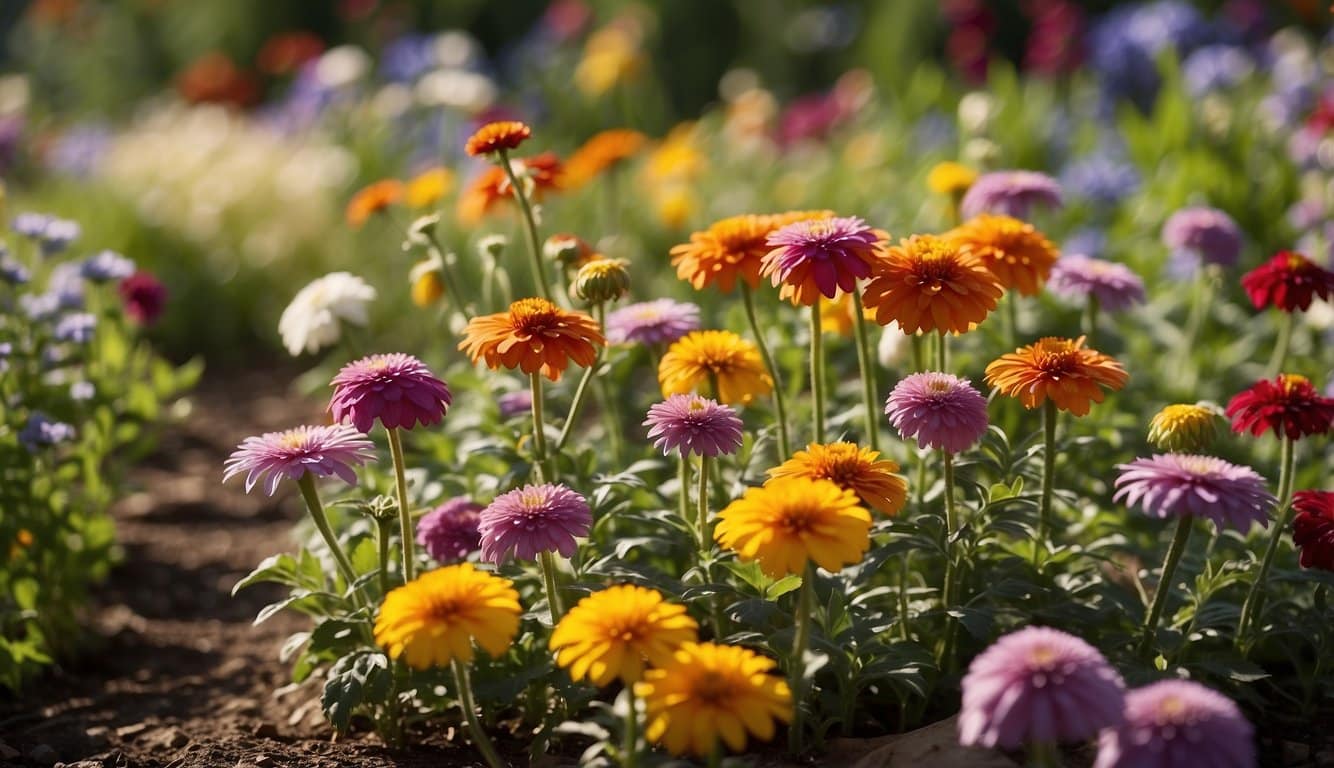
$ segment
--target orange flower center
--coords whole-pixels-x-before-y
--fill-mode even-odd
[[[817,516],[816,510],[803,506],[792,506],[784,509],[780,512],[779,526],[789,535],[797,536],[809,532],[813,527],[814,520]]]
[[[527,298],[514,302],[510,308],[510,316],[511,324],[517,334],[528,337],[540,345],[539,338],[554,326],[559,324],[561,311],[554,304],[542,298]]]
[[[1030,653],[1030,661],[1032,666],[1036,668],[1048,668],[1053,665],[1057,657],[1057,653],[1051,647],[1044,645],[1040,645],[1033,648]]]
[[[1071,371],[1077,367],[1079,355],[1079,349],[1072,341],[1061,339],[1042,339],[1034,351],[1033,361],[1036,368],[1049,375],[1056,378]]]
[[[1166,719],[1175,719],[1184,713],[1185,709],[1185,704],[1178,696],[1168,696],[1159,703],[1159,712],[1162,717]]]
[[[730,700],[733,692],[733,687],[730,680],[725,676],[716,672],[708,672],[698,679],[694,687],[694,692],[697,698],[706,703],[716,705],[721,705]]]
[[[942,240],[934,238],[919,244],[912,254],[915,260],[913,272],[918,284],[931,293],[938,293],[944,289],[945,284],[956,278],[958,263],[958,253],[955,247]]]
[[[1307,263],[1305,258],[1301,255],[1296,253],[1290,253],[1287,259],[1286,265],[1289,270],[1296,271],[1303,269]]]

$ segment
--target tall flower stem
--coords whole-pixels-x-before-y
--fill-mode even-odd
[[[308,471],[298,479],[297,483],[316,527],[333,557],[340,573],[350,589],[356,580],[356,573],[350,561],[340,545],[330,525],[318,493],[313,476]]]
[[[1185,551],[1193,522],[1193,517],[1185,514],[1179,520],[1161,571],[1159,581],[1147,613],[1139,652],[1146,660],[1150,661],[1157,629],[1171,591],[1174,573]]]
[[[699,472],[697,491],[697,525],[701,563],[711,547],[712,538],[710,534],[708,492],[710,457],[706,455],[700,455]]]
[[[689,526],[690,522],[689,488],[690,472],[689,463],[686,453],[682,452],[679,456],[678,469],[678,478],[680,487],[678,497],[678,510],[682,523]]]
[[[803,574],[803,582],[798,595],[798,602],[795,617],[795,635],[791,660],[790,683],[794,706],[793,720],[789,729],[789,748],[792,753],[798,753],[802,750],[804,741],[802,709],[805,691],[804,656],[809,644],[813,616],[815,569],[813,564],[808,563]]]
[[[1083,332],[1091,346],[1094,343],[1096,334],[1099,314],[1099,302],[1097,296],[1090,292],[1085,309]]]
[[[878,436],[878,411],[875,406],[878,387],[876,381],[875,359],[871,355],[868,338],[867,322],[865,318],[860,288],[854,288],[852,293],[855,316],[855,331],[860,371],[863,385],[863,403],[865,411],[867,438],[872,449],[879,451]]]
[[[1056,439],[1057,409],[1054,400],[1048,398],[1043,405],[1044,450],[1043,457],[1043,468],[1037,537],[1034,543],[1034,566],[1041,567],[1042,555],[1046,548],[1048,539],[1052,530],[1052,502],[1053,498],[1056,451]]]
[[[825,393],[824,388],[822,323],[819,302],[810,306],[810,370],[813,404],[813,431],[812,442],[822,442],[825,429]]]
[[[415,542],[412,533],[411,511],[408,504],[404,455],[399,428],[387,428],[391,456],[394,468],[402,553],[402,566],[405,582],[412,581],[415,575]]]
[[[778,426],[778,445],[780,462],[786,460],[791,454],[783,384],[757,317],[751,288],[743,279],[740,284],[745,311],[765,367],[773,382],[773,394]]]
[[[911,351],[913,367],[913,372],[922,372],[926,370],[926,364],[925,337],[921,334],[915,333],[911,335]]]
[[[540,295],[548,300],[552,300],[552,295],[545,271],[536,221],[527,194],[512,168],[507,151],[501,150],[499,154],[500,163],[511,186],[512,192],[521,209],[526,227],[527,240],[533,267],[533,273]]]
[[[577,386],[569,411],[555,446],[554,451],[559,454],[570,436],[584,402],[591,382],[592,382],[602,360],[603,348],[598,347],[594,360],[584,371]],[[605,326],[603,320],[603,304],[599,303],[592,307],[600,327],[605,334]],[[613,443],[620,437],[609,434],[609,438]],[[604,413],[608,410],[604,401]]]
[[[543,407],[543,390],[540,373],[535,371],[530,376],[530,384],[532,405],[531,410],[533,422],[534,464],[538,471],[539,478],[545,482],[555,482],[555,474],[549,463],[544,426]]]
[[[620,464],[622,452],[622,430],[617,403],[613,401],[604,379],[596,376],[592,380],[595,393],[599,400],[611,458],[614,464]],[[604,303],[594,306],[594,314],[604,335],[606,331]],[[597,369],[601,364],[605,351],[605,347],[598,349],[598,355],[592,368]]]
[[[1280,319],[1280,323],[1274,348],[1266,368],[1266,378],[1272,379],[1280,373],[1285,363],[1290,346],[1294,323],[1292,312],[1283,312]]]
[[[947,337],[946,333],[942,329],[939,333],[936,340],[936,366],[937,370],[944,373],[948,371],[948,366],[949,362],[948,358]]]
[[[955,485],[953,457],[950,452],[941,450],[943,468],[945,509],[945,531],[944,550],[946,558],[944,578],[942,588],[942,608],[947,611],[953,608],[958,599],[956,582],[958,578],[953,540],[959,529],[958,513],[954,496]],[[953,670],[954,647],[957,635],[957,621],[947,615],[945,633],[941,643],[938,664],[941,669],[949,672]]]
[[[451,667],[458,691],[459,700],[474,744],[490,768],[507,768],[508,764],[499,755],[483,728],[478,718],[468,670],[457,658],[451,661]]]
[[[1026,766],[1030,768],[1060,768],[1061,762],[1058,747],[1052,742],[1034,742],[1028,745],[1028,750]]]
[[[557,569],[554,557],[549,549],[539,553],[539,563],[548,600],[551,621],[553,626],[558,622],[564,613],[563,606],[557,583]]]
[[[446,290],[456,309],[467,319],[472,319],[467,309],[467,305],[460,290],[460,284],[456,277],[457,272],[453,268],[449,261],[449,255],[441,244],[435,232],[433,227],[427,229],[427,234],[434,255],[439,258]]]
[[[1005,306],[1002,316],[1005,341],[1009,348],[1017,348],[1018,324],[1018,318],[1017,295],[1008,292],[1003,298],[1002,302]]]
[[[622,757],[621,764],[623,768],[633,768],[637,765],[638,749],[638,715],[637,698],[635,694],[633,685],[626,685],[625,692],[627,703],[627,712],[624,725],[622,748]]]
[[[388,567],[390,544],[390,535],[392,523],[388,518],[375,517],[377,537],[378,555],[378,582],[382,596],[388,594],[390,586]]]
[[[1284,533],[1291,523],[1292,514],[1291,503],[1294,468],[1295,446],[1294,441],[1281,436],[1280,474],[1276,515],[1278,524],[1274,526],[1257,575],[1249,590],[1241,612],[1234,641],[1237,648],[1244,653],[1249,650],[1250,640],[1249,635],[1262,601],[1265,583],[1280,542]]]

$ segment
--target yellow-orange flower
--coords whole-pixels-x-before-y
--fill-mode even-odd
[[[591,137],[573,153],[569,157],[565,165],[565,186],[570,189],[577,189],[616,164],[632,157],[643,149],[649,139],[642,133],[628,129],[613,129],[600,132]]]
[[[418,175],[407,182],[404,198],[404,202],[410,207],[418,209],[430,208],[435,206],[440,200],[452,190],[454,182],[454,175],[448,168],[438,167],[426,171]]]
[[[734,551],[742,561],[757,561],[762,571],[772,578],[804,573],[809,560],[832,573],[860,561],[869,546],[870,514],[859,505],[858,495],[828,480],[803,477],[773,478],[761,487],[748,489],[741,499],[735,500],[719,514],[714,538],[722,547]]]
[[[766,742],[775,735],[775,721],[790,722],[793,715],[792,695],[787,683],[774,672],[776,665],[772,660],[742,647],[703,643],[687,643],[677,650],[670,662],[647,672],[644,681],[635,685],[635,694],[644,701],[647,726],[645,734],[649,741],[662,744],[674,755],[692,754],[703,757],[712,753],[720,739],[733,752],[743,751],[749,735]]]
[[[385,179],[368,185],[357,192],[351,199],[346,207],[345,216],[347,223],[354,228],[360,228],[372,215],[381,212],[402,199],[404,192],[404,186],[399,180]]]
[[[861,447],[849,442],[836,442],[828,444],[812,443],[779,466],[767,471],[771,478],[795,477],[831,481],[843,489],[852,491],[868,506],[890,516],[896,515],[902,508],[906,500],[907,482],[897,474],[900,468],[896,461],[881,459],[878,451]]]
[[[474,642],[494,657],[504,656],[518,630],[521,607],[511,581],[477,569],[470,562],[437,569],[389,592],[380,609],[374,628],[375,642],[385,649],[391,659],[403,658],[409,666],[418,669],[447,666],[454,658],[464,663],[472,661]]]
[[[976,256],[966,253],[956,242],[934,235],[914,235],[887,249],[884,257],[877,262],[875,275],[865,287],[863,299],[866,306],[876,311],[876,322],[883,326],[894,320],[906,334],[934,331],[964,333],[982,321],[996,306],[1003,291],[996,279]]]
[[[470,226],[477,224],[501,202],[511,198],[510,184],[503,168],[499,166],[490,166],[475,177],[459,196],[457,204],[457,215],[462,224]],[[530,158],[512,160],[511,165],[519,179],[531,180],[534,196],[540,198],[544,193],[559,189],[563,166],[556,154],[548,152]]]
[[[442,259],[438,255],[434,255],[429,258],[423,260],[414,265],[409,275],[411,297],[415,305],[423,308],[432,305],[441,298],[445,289]]]
[[[732,292],[739,277],[752,288],[758,287],[761,277],[762,262],[771,249],[767,242],[768,235],[779,228],[805,219],[828,218],[833,215],[832,211],[816,211],[795,211],[770,215],[745,214],[719,220],[705,230],[693,233],[689,242],[675,246],[670,250],[672,264],[677,270],[678,277],[689,282],[697,291],[714,284],[724,292]]]
[[[1147,440],[1154,446],[1167,451],[1187,453],[1201,453],[1214,440],[1219,417],[1223,415],[1219,408],[1211,404],[1199,403],[1195,404],[1174,404],[1166,406],[1152,417]]]
[[[977,179],[978,173],[970,167],[952,161],[944,161],[933,166],[927,175],[926,182],[929,189],[937,194],[948,195],[958,197],[967,191]]]
[[[595,593],[583,599],[562,618],[553,631],[549,644],[559,666],[566,668],[574,681],[585,679],[602,688],[619,678],[627,686],[641,680],[647,664],[660,667],[671,663],[674,653],[683,643],[696,641],[698,626],[683,605],[667,602],[656,590],[630,585],[618,585]]]
[[[482,156],[515,149],[531,136],[531,128],[521,121],[500,121],[486,124],[477,129],[469,138],[465,145],[465,151],[471,156]]]
[[[481,358],[493,370],[503,367],[510,369],[518,368],[527,374],[539,373],[556,382],[571,361],[582,367],[590,366],[596,358],[597,348],[605,344],[597,322],[586,313],[564,310],[543,298],[525,298],[512,303],[507,312],[475,317],[465,327],[465,337],[458,348],[466,352],[474,364]]]
[[[1128,374],[1116,360],[1109,356],[1084,347],[1085,337],[1076,339],[1045,337],[1034,343],[1002,356],[988,365],[985,372],[987,382],[1007,396],[1015,397],[1028,409],[1036,408],[1050,397],[1058,409],[1080,416],[1088,414],[1092,402],[1102,402],[1105,396],[1103,389],[1120,390],[1128,379]]]
[[[1059,255],[1057,248],[1040,232],[1029,223],[1009,216],[981,214],[944,235],[960,244],[966,252],[977,255],[1005,289],[1017,290],[1021,295],[1035,296],[1045,283]]]
[[[852,335],[855,324],[855,309],[851,294],[841,293],[833,300],[821,296],[819,300],[822,332],[847,337]]]
[[[658,376],[664,397],[698,391],[703,386],[712,386],[715,382],[718,391],[713,393],[714,397],[724,404],[747,404],[757,396],[766,395],[772,390],[773,383],[765,368],[758,349],[753,343],[729,331],[708,330],[692,332],[672,344],[660,362]]]
[[[599,96],[618,84],[634,76],[642,68],[645,58],[641,49],[642,33],[641,24],[631,16],[623,15],[590,35],[585,44],[583,55],[573,74],[573,81],[578,88],[588,96]]]

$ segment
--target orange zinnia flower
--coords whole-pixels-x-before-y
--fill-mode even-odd
[[[644,134],[637,131],[626,129],[613,129],[600,132],[591,137],[569,157],[565,167],[565,183],[568,188],[575,189],[582,186],[612,166],[635,155],[644,147],[648,140]]]
[[[1025,408],[1034,409],[1050,397],[1058,409],[1083,417],[1089,412],[1091,402],[1103,402],[1105,387],[1114,391],[1122,388],[1128,379],[1128,374],[1114,358],[1084,347],[1085,337],[1076,339],[1046,337],[999,358],[988,365],[985,372],[986,381],[1005,395],[1018,398]]]
[[[484,124],[466,141],[465,150],[471,156],[490,155],[501,151],[515,149],[531,136],[531,128],[522,121],[502,121]]]
[[[1009,216],[981,214],[944,235],[960,244],[964,250],[979,257],[1004,288],[1016,290],[1022,295],[1031,296],[1039,293],[1059,255],[1057,248],[1040,232],[1029,223]]]
[[[483,358],[490,369],[518,368],[527,374],[538,372],[557,382],[570,361],[584,368],[594,363],[598,347],[606,344],[597,322],[586,313],[564,310],[543,298],[526,298],[513,302],[507,312],[473,318],[465,327],[465,337],[458,348],[466,352],[474,363]]]
[[[457,214],[461,223],[468,226],[475,225],[499,203],[511,198],[510,184],[503,167],[493,165],[477,175],[460,194],[457,205]],[[512,166],[520,179],[526,178],[532,181],[534,196],[539,197],[544,193],[560,188],[560,179],[562,175],[562,165],[558,155],[548,152],[530,158],[511,160]]]
[[[814,211],[797,211],[768,215],[748,214],[730,217],[716,222],[707,229],[692,234],[689,243],[679,244],[671,249],[671,263],[677,270],[678,277],[689,282],[698,291],[715,284],[724,292],[732,292],[739,276],[752,288],[758,287],[761,277],[762,262],[771,249],[767,242],[768,234],[786,225],[807,219],[832,217],[833,211],[818,210]]]
[[[995,308],[1003,292],[995,277],[976,256],[965,252],[957,243],[935,235],[914,235],[887,249],[885,257],[877,262],[875,275],[865,287],[863,298],[866,307],[875,310],[877,324],[884,325],[895,320],[906,334],[934,331],[962,333],[979,323]]]
[[[402,199],[404,192],[404,186],[399,180],[385,179],[371,184],[358,191],[349,202],[346,208],[345,215],[348,224],[354,228],[360,228],[372,215],[381,212]]]
[[[906,500],[907,482],[896,474],[900,468],[895,461],[880,458],[879,452],[846,441],[827,444],[812,443],[779,466],[768,470],[770,478],[796,477],[830,480],[841,488],[855,492],[865,504],[887,515],[895,515],[901,510]]]
[[[658,376],[664,397],[697,391],[700,386],[711,383],[716,384],[715,398],[725,404],[747,404],[757,396],[768,394],[772,389],[773,383],[764,366],[757,347],[752,343],[729,331],[709,330],[692,332],[672,344],[660,362]]]

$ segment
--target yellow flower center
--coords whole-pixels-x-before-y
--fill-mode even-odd
[[[1179,464],[1182,468],[1191,473],[1197,475],[1202,475],[1209,474],[1213,469],[1213,463],[1208,457],[1187,455],[1179,458]]]
[[[693,414],[697,414],[707,409],[708,404],[702,397],[696,396],[689,401],[688,410]]]
[[[778,524],[787,534],[795,536],[809,532],[813,527],[814,520],[819,517],[820,510],[816,508],[799,504],[795,504],[784,508],[779,512]]]
[[[1296,389],[1310,385],[1310,381],[1306,377],[1296,374],[1281,374],[1280,377],[1284,394],[1292,394]]]
[[[308,436],[306,430],[302,429],[288,431],[283,434],[279,441],[281,446],[288,449],[297,449],[301,448],[305,445]]]
[[[1058,377],[1074,368],[1078,362],[1079,350],[1075,343],[1067,339],[1045,338],[1038,342],[1035,349],[1033,358],[1035,367],[1054,377]]]
[[[1030,661],[1033,667],[1043,669],[1051,667],[1056,660],[1058,655],[1051,647],[1044,645],[1040,645],[1033,648],[1030,653]]]
[[[1174,720],[1184,713],[1186,708],[1184,703],[1178,696],[1168,696],[1159,703],[1159,713],[1165,719],[1169,719]]]
[[[694,687],[695,696],[701,701],[721,707],[732,698],[734,686],[726,675],[716,672],[706,672],[698,678]]]

